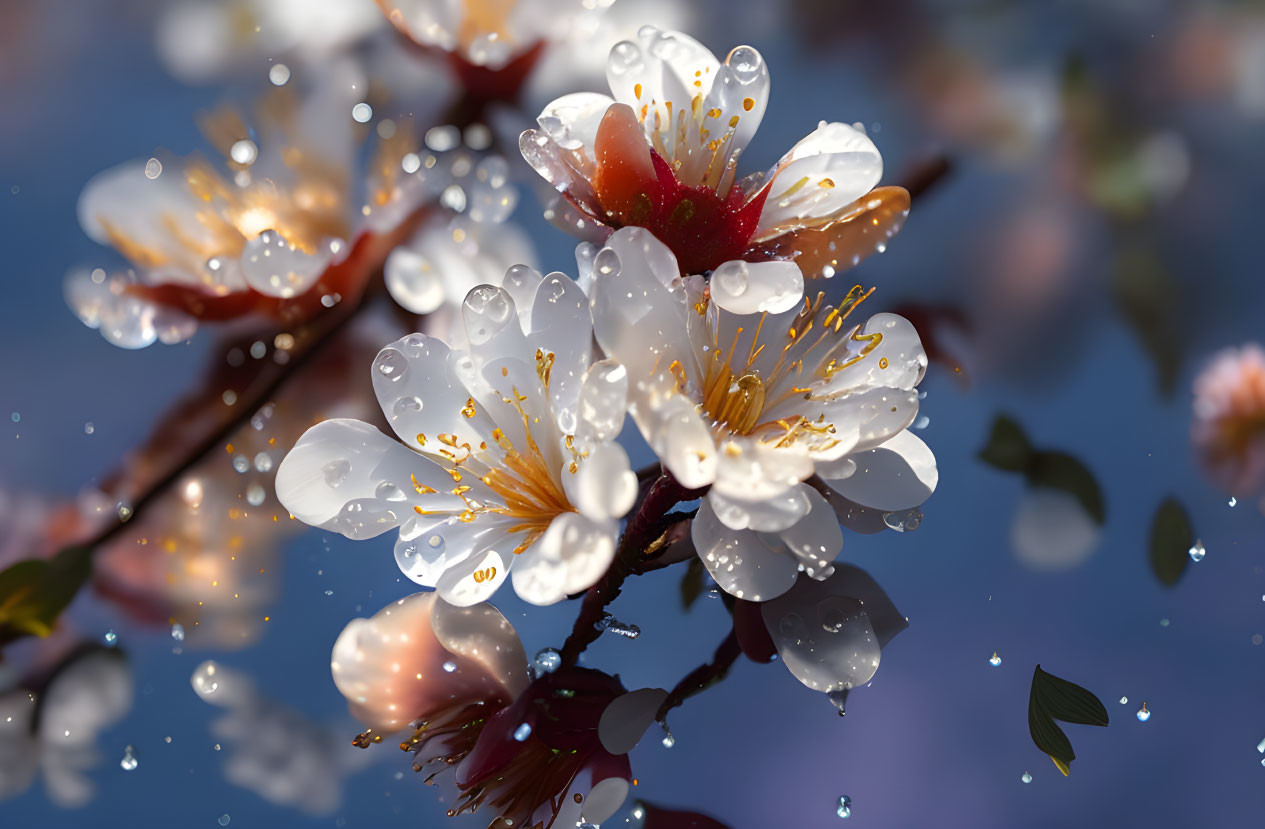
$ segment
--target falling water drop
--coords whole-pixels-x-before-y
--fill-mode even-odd
[[[559,652],[551,648],[546,648],[541,650],[536,654],[534,662],[536,667],[541,674],[545,674],[552,673],[560,667],[562,661]]]
[[[112,647],[116,644],[118,638],[116,633],[111,629],[106,632],[103,637],[103,640],[106,645]]]
[[[851,798],[847,795],[841,795],[838,799],[836,813],[839,818],[845,819],[850,818],[852,814],[851,805]]]
[[[1151,713],[1148,709],[1145,700],[1136,714],[1138,721],[1145,722],[1149,720]]]
[[[1228,499],[1228,506],[1233,509],[1237,504],[1237,499],[1233,496]]]
[[[1128,699],[1127,696],[1121,696],[1119,703],[1123,705],[1128,703]]]
[[[456,663],[450,660],[445,662],[444,662],[442,667],[445,672],[451,673],[456,671],[457,667]]]
[[[176,622],[171,629],[171,635],[172,639],[179,642],[184,641],[185,637],[185,631],[182,625]]]
[[[1033,778],[1031,774],[1026,770],[1021,777],[1021,781],[1026,784],[1030,783]]]
[[[1201,540],[1196,540],[1195,544],[1189,549],[1188,553],[1191,561],[1196,562],[1202,561],[1206,554],[1206,550]]]
[[[158,178],[161,174],[163,168],[161,162],[156,158],[151,157],[145,164],[144,173],[147,179],[153,180]]]
[[[675,744],[675,739],[668,728],[666,723],[662,723],[662,727],[664,734],[661,743],[666,748],[672,748]]]
[[[222,827],[227,827],[232,819],[229,814],[226,813],[221,815],[218,819],[218,824]]]
[[[989,664],[994,667],[999,667],[1003,661],[995,650],[993,654],[989,660]]]

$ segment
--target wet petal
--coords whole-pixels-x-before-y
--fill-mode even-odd
[[[764,312],[781,313],[796,307],[803,297],[804,289],[803,275],[796,263],[783,261],[756,263],[734,261],[723,264],[714,271],[709,284],[712,301],[719,307],[732,314],[743,315]]]
[[[882,174],[882,159],[877,149],[864,132],[847,124],[822,122],[815,130],[795,145],[778,163],[771,174],[770,190],[756,232],[756,239],[767,238],[796,228],[817,223],[843,210],[877,184]]]
[[[922,440],[907,431],[902,431],[873,449],[851,455],[857,466],[855,473],[841,480],[825,479],[828,485],[846,498],[860,505],[884,511],[898,511],[918,506],[925,502],[934,491],[938,481],[938,471],[933,453]]]
[[[719,586],[731,595],[752,601],[765,601],[786,591],[794,584],[798,570],[798,561],[773,537],[747,530],[734,530],[724,525],[716,516],[708,500],[704,500],[692,524],[691,533],[694,544],[702,561]]]

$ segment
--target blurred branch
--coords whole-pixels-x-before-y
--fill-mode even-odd
[[[663,723],[671,710],[681,705],[689,698],[706,690],[725,678],[741,652],[735,630],[731,627],[729,633],[716,649],[711,662],[701,665],[690,672],[678,682],[661,705],[656,715],[656,720]]]

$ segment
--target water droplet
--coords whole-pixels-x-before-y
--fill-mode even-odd
[[[103,635],[103,640],[106,645],[113,647],[117,642],[118,636],[113,630],[109,630]]]
[[[1026,770],[1021,777],[1021,781],[1026,784],[1030,783],[1033,778],[1031,774]]]
[[[1237,504],[1237,499],[1233,496],[1228,499],[1228,506],[1233,509]]]
[[[248,139],[242,139],[234,143],[230,149],[230,157],[233,162],[244,166],[248,166],[254,163],[258,155],[258,149],[254,142]]]
[[[20,413],[15,411],[11,415],[11,421],[14,423],[19,423],[21,419]]]
[[[1265,754],[1265,739],[1262,739],[1260,743],[1256,746],[1259,753]]]
[[[332,488],[336,488],[343,483],[351,472],[351,464],[349,460],[345,459],[336,459],[325,464],[322,469],[323,477],[326,484]]]
[[[838,799],[836,813],[839,818],[845,819],[850,818],[852,814],[851,805],[851,798],[847,795],[841,795]]]
[[[594,628],[601,632],[609,632],[616,635],[631,639],[637,638],[641,632],[639,627],[635,624],[623,623],[608,613],[605,613],[599,621],[594,623]]]
[[[144,170],[145,178],[152,180],[156,179],[161,175],[163,167],[161,162],[156,158],[151,157],[146,163]]]
[[[276,86],[283,86],[288,82],[291,76],[291,72],[287,65],[282,63],[278,63],[270,67],[268,74],[269,79],[272,84]]]
[[[249,459],[244,454],[238,454],[233,457],[231,464],[236,472],[241,473],[246,473],[250,468],[251,464]]]
[[[408,361],[403,353],[395,349],[388,348],[381,352],[376,359],[376,366],[379,373],[384,377],[397,381],[403,377],[408,367]]]
[[[1146,704],[1144,701],[1136,714],[1138,721],[1145,722],[1149,720],[1151,713],[1148,709]]]
[[[127,745],[123,756],[120,762],[121,768],[126,771],[133,771],[138,767],[139,763],[134,753],[134,749],[131,745]]]
[[[929,416],[925,415],[920,415],[913,425],[913,429],[921,430],[925,429],[929,426],[930,420]]]
[[[551,648],[546,648],[541,650],[536,654],[534,662],[536,667],[541,674],[545,674],[552,673],[560,667],[562,660],[559,652]]]
[[[661,742],[665,748],[672,748],[675,744],[675,739],[666,725],[665,723],[662,727],[664,732],[664,735]]]
[[[883,513],[883,519],[886,526],[899,532],[914,531],[919,527],[924,516],[920,508],[915,507],[907,510]]]
[[[249,505],[254,506],[260,506],[264,501],[266,497],[266,491],[263,486],[257,483],[253,483],[246,489],[246,500]]]
[[[993,654],[989,660],[989,664],[994,667],[1001,666],[1002,660],[995,650]]]
[[[225,827],[229,825],[231,818],[229,814],[226,813],[221,815],[218,819],[218,823],[221,827]]]
[[[1122,696],[1119,701],[1121,705],[1127,704],[1128,700],[1127,696]]]
[[[836,689],[827,693],[827,699],[836,709],[841,717],[846,715],[846,705],[849,694],[849,689]]]
[[[266,452],[259,452],[254,459],[254,465],[256,470],[260,472],[266,472],[270,471],[273,465],[272,457]]]
[[[174,641],[184,641],[185,637],[185,632],[183,626],[176,622],[171,629],[171,636]]]
[[[91,422],[87,422],[84,426],[84,430],[85,434],[92,435],[95,431],[95,425]]]
[[[456,663],[450,660],[443,663],[442,667],[445,672],[451,673],[456,671],[457,667]]]
[[[519,742],[523,742],[531,735],[532,731],[531,725],[527,723],[523,723],[518,726],[513,735],[514,739]]]
[[[372,108],[368,103],[360,102],[352,107],[352,119],[359,123],[367,123],[372,117],[373,113]]]
[[[1201,540],[1197,540],[1193,546],[1189,549],[1188,553],[1191,561],[1196,562],[1202,561],[1206,554],[1206,550]]]

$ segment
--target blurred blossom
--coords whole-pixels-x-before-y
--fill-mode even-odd
[[[1255,342],[1236,348],[1227,348],[1217,353],[1194,381],[1192,441],[1200,461],[1217,485],[1232,493],[1240,495],[1255,493],[1265,487],[1265,351]]]
[[[1100,540],[1101,528],[1084,507],[1080,499],[1071,493],[1045,487],[1037,486],[1024,489],[1012,520],[1010,535],[1012,549],[1018,560],[1033,571],[1059,571],[1070,570],[1083,564],[1095,550]]]
[[[623,41],[611,49],[606,71],[613,97],[595,93],[572,93],[550,103],[538,117],[539,129],[524,131],[519,146],[527,162],[562,195],[547,214],[559,226],[587,240],[601,242],[612,230],[627,226],[647,227],[672,250],[685,274],[703,273],[731,260],[795,259],[808,277],[829,277],[879,250],[899,229],[909,208],[909,196],[902,188],[873,189],[882,175],[882,158],[862,128],[824,121],[768,171],[737,179],[738,160],[763,118],[770,91],[769,71],[760,53],[749,46],[736,47],[722,63],[695,39],[648,25],[638,32],[637,42]]]
[[[79,652],[55,671],[39,693],[20,687],[0,694],[0,801],[24,793],[41,772],[49,799],[62,808],[78,808],[87,805],[95,796],[96,786],[88,776],[103,761],[97,745],[99,735],[119,721],[131,708],[133,696],[132,672],[122,652],[112,650],[90,649]]]
[[[595,17],[614,0],[463,0],[457,3],[446,0],[378,0],[378,4],[394,26],[418,44],[451,53],[465,63],[494,70],[504,69],[512,61],[536,50],[543,43],[564,38],[575,26],[584,26],[588,18]]]
[[[360,540],[399,527],[395,559],[409,579],[431,588],[453,604],[470,605],[488,598],[512,573],[517,595],[534,604],[551,604],[593,585],[613,560],[619,519],[631,506],[638,490],[624,449],[615,441],[623,421],[626,384],[623,369],[606,362],[592,362],[592,329],[587,298],[578,283],[558,272],[543,278],[531,268],[515,267],[500,286],[481,285],[466,296],[462,312],[468,351],[454,350],[438,338],[414,333],[381,350],[371,372],[379,403],[401,444],[359,420],[329,420],[310,429],[287,455],[278,472],[277,493],[282,503],[300,520]]]
[[[706,284],[701,276],[682,277],[672,253],[644,229],[628,228],[614,232],[606,248],[591,254],[595,276],[592,305],[595,335],[603,350],[626,368],[631,412],[642,434],[670,473],[687,490],[711,486],[692,530],[694,545],[720,585],[742,599],[765,600],[789,589],[801,564],[823,578],[842,541],[835,519],[820,495],[802,482],[816,473],[833,489],[862,506],[890,512],[918,506],[933,492],[939,475],[930,449],[907,430],[918,414],[917,389],[928,363],[915,330],[904,318],[881,313],[860,324],[845,327],[846,318],[869,295],[857,285],[837,308],[803,297],[800,274],[793,262],[725,263]]]
[[[388,315],[367,313],[314,357],[312,363],[292,377],[276,396],[254,411],[241,414],[245,421],[209,454],[193,463],[176,481],[96,552],[93,582],[96,592],[141,622],[164,627],[176,622],[186,629],[186,647],[238,648],[253,643],[261,631],[268,604],[276,599],[283,544],[305,528],[291,518],[274,496],[274,478],[285,451],[314,420],[322,416],[370,416],[377,408],[367,396],[354,392],[380,336],[398,326]],[[215,416],[225,409],[220,392],[290,353],[272,343],[246,336],[222,344],[204,390],[189,395],[161,417],[149,440],[133,453],[125,469],[103,482],[104,491],[85,495],[82,506],[90,511],[94,502],[107,505],[102,517],[112,520],[118,500],[129,501],[150,487],[215,424]]]
[[[495,225],[471,221],[467,218],[437,215],[425,223],[410,241],[394,249],[385,261],[385,284],[395,301],[411,313],[431,315],[426,322],[428,332],[457,347],[467,347],[460,315],[463,302],[471,290],[480,285],[500,286],[507,272],[515,266],[530,268],[536,259],[530,239],[513,224]]]
[[[365,756],[350,746],[339,729],[312,722],[302,714],[264,698],[247,675],[209,660],[197,666],[190,680],[196,693],[206,702],[226,711],[211,727],[212,735],[225,745],[224,773],[229,782],[252,792],[277,806],[288,806],[313,815],[330,814],[341,804],[344,779],[366,765]]]
[[[203,132],[225,159],[223,170],[199,158],[129,162],[99,174],[86,185],[77,206],[82,227],[94,240],[114,247],[133,267],[127,271],[79,270],[70,273],[65,288],[67,302],[86,325],[99,328],[109,341],[128,349],[189,338],[198,319],[220,321],[256,312],[289,323],[300,322],[328,306],[327,297],[358,297],[372,271],[397,240],[392,236],[428,193],[418,168],[405,161],[413,149],[407,128],[389,132],[378,144],[363,208],[357,203],[355,158],[361,138],[351,111],[366,95],[366,80],[354,64],[344,59],[323,65],[306,76],[302,94],[289,85],[265,96],[262,123],[254,130],[230,107],[203,118]]]
[[[291,60],[304,69],[322,62],[383,27],[383,18],[370,0],[179,0],[163,6],[157,18],[156,42],[158,55],[168,70],[181,79],[192,82],[206,82],[224,75],[265,68],[271,61]],[[269,75],[275,85],[284,85],[290,77],[286,63],[279,64],[285,71],[273,70]]]
[[[638,742],[665,693],[648,690],[627,694],[617,680],[593,670],[569,667],[530,681],[524,649],[509,621],[490,604],[454,607],[430,592],[401,599],[368,619],[352,620],[333,647],[333,678],[356,716],[371,728],[356,740],[365,747],[411,723],[411,734],[399,747],[414,754],[414,770],[427,774],[426,782],[445,786],[450,814],[496,810],[491,826],[572,825],[580,820],[596,824],[610,818],[626,797],[630,772],[625,754]]]

